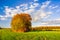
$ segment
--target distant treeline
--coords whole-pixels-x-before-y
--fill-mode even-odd
[[[37,27],[33,27],[32,26],[31,31],[60,31],[60,26],[41,26]],[[11,30],[11,28],[0,28],[1,29],[6,29]]]
[[[38,27],[36,27],[32,28],[33,31],[37,31],[35,30],[42,31],[55,31],[60,30],[60,26],[42,26]]]

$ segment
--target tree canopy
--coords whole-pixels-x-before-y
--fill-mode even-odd
[[[12,18],[11,22],[11,26],[12,30],[17,31],[24,31],[25,32],[30,30],[31,26],[31,21],[32,19],[30,15],[25,13],[21,13],[16,15]]]

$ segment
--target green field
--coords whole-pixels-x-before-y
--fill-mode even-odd
[[[0,40],[60,40],[60,31],[38,31],[32,32],[31,30],[31,32],[19,33],[13,32],[9,29],[10,30],[6,29],[0,29]]]

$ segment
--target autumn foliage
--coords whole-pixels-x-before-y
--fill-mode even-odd
[[[16,15],[12,18],[11,23],[11,27],[13,31],[18,32],[23,32],[30,31],[31,25],[31,21],[32,19],[30,15],[29,14],[21,13]]]

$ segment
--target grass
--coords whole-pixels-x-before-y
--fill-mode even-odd
[[[31,32],[19,33],[13,32],[9,29],[1,29],[0,32],[0,40],[60,40],[60,31],[34,31],[36,32],[31,31]]]

